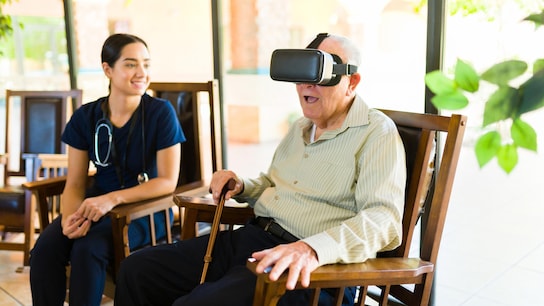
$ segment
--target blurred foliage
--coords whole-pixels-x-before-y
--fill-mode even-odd
[[[459,15],[464,16],[479,14],[483,15],[487,20],[493,20],[496,13],[504,5],[504,1],[490,0],[446,0],[448,13],[451,16]],[[528,12],[536,11],[542,9],[542,4],[537,0],[533,1],[521,0],[508,0],[511,2],[516,4],[521,10]],[[420,12],[426,8],[428,0],[407,0],[411,2],[415,12]]]
[[[12,0],[0,0],[0,42],[4,42],[9,36],[10,37],[13,32],[12,18],[8,15],[5,15],[3,11],[3,7],[7,4],[11,4]],[[0,50],[0,58],[4,53],[4,49],[3,51],[1,47]],[[3,43],[2,45],[6,45],[7,44]]]
[[[518,148],[537,152],[537,133],[533,127],[522,119],[523,114],[544,108],[544,58],[530,63],[516,59],[506,60],[495,64],[479,75],[472,66],[459,58],[454,68],[454,77],[448,77],[443,72],[438,70],[427,73],[425,77],[425,82],[428,88],[435,94],[431,101],[438,109],[447,110],[457,110],[462,109],[469,105],[469,99],[466,95],[476,93],[480,88],[480,82],[483,81],[493,85],[497,88],[488,98],[485,104],[483,116],[483,127],[488,127],[492,129],[478,139],[475,146],[475,152],[480,167],[484,166],[496,157],[500,166],[506,173],[510,173],[518,163]],[[524,21],[533,22],[536,29],[544,24],[544,10],[541,12],[527,16]],[[508,126],[510,135],[506,137],[500,133],[498,123]],[[527,78],[517,86],[511,84],[523,77]]]

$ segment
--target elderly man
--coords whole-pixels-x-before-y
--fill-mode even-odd
[[[400,244],[406,174],[404,148],[394,123],[382,113],[367,106],[355,90],[361,79],[355,69],[348,69],[343,73],[336,73],[331,81],[294,81],[304,116],[294,123],[276,150],[268,172],[252,179],[240,178],[233,171],[223,170],[214,173],[210,186],[214,200],[218,200],[220,191],[229,179],[235,179],[236,185],[225,197],[249,203],[254,209],[257,218],[238,230],[222,232],[218,235],[214,251],[214,261],[210,264],[205,284],[199,284],[208,235],[172,244],[145,249],[130,256],[123,262],[117,284],[115,305],[251,305],[255,287],[255,276],[244,266],[249,257],[259,260],[258,273],[266,270],[272,280],[276,279],[284,272],[288,272],[287,291],[278,305],[303,305],[309,298],[309,290],[293,290],[298,278],[307,286],[312,271],[324,264],[361,262],[376,256],[377,252],[393,249]],[[308,46],[333,57],[337,64],[357,68],[361,56],[351,41],[341,36],[321,34]],[[344,295],[344,305],[352,305],[355,290],[351,288]],[[320,298],[320,305],[328,305],[328,292],[324,291]]]

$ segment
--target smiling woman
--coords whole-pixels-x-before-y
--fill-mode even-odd
[[[113,263],[113,248],[112,221],[109,213],[115,206],[152,199],[172,193],[176,187],[179,175],[181,150],[180,143],[186,141],[172,105],[166,100],[152,97],[145,93],[150,81],[149,68],[150,55],[146,42],[136,35],[117,33],[109,36],[102,46],[101,59],[104,74],[110,81],[108,94],[77,109],[68,122],[62,135],[62,140],[68,146],[68,168],[65,185],[61,198],[61,215],[41,231],[30,257],[31,272],[30,277],[33,300],[33,305],[59,305],[64,301],[67,287],[66,266],[71,266],[69,282],[69,303],[80,305],[98,305],[103,295],[107,266]],[[166,234],[165,225],[169,220],[162,211],[149,218],[141,216],[132,222],[127,232],[130,248],[137,248],[150,242],[150,232],[158,232],[157,238],[162,239]],[[93,161],[97,169],[89,187],[86,183],[89,171],[89,161]],[[96,127],[94,133],[89,133],[89,127]]]

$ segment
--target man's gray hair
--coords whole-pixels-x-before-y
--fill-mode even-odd
[[[346,37],[338,35],[330,35],[328,38],[332,39],[339,43],[342,48],[345,52],[345,54],[347,58],[348,64],[357,65],[355,66],[360,66],[361,62],[361,54],[358,48],[354,43],[354,42]]]

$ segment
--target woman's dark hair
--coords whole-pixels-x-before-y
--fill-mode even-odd
[[[144,40],[134,35],[121,33],[117,33],[112,35],[107,38],[103,45],[101,55],[102,63],[106,62],[111,67],[113,67],[115,62],[118,60],[121,54],[121,50],[127,45],[133,43],[142,43],[147,49],[147,45]]]

